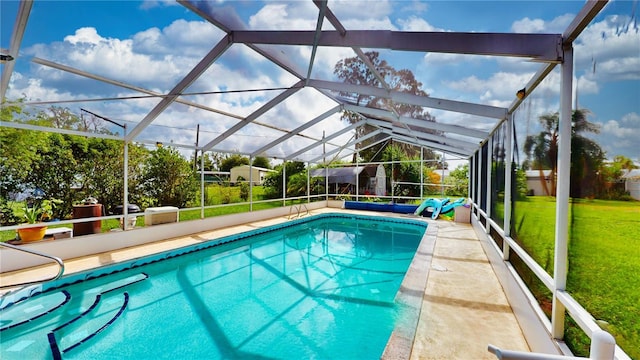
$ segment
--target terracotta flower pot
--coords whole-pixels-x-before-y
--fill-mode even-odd
[[[35,227],[22,229],[18,229],[17,231],[21,241],[24,242],[30,242],[42,240],[48,227],[46,226],[41,226],[39,227]]]

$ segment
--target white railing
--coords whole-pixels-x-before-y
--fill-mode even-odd
[[[569,314],[592,341],[592,349],[595,341],[601,332],[607,333],[601,330],[593,316],[573,298],[570,294],[563,290],[555,290],[555,280],[512,238],[508,236],[504,236],[504,232],[500,226],[494,221],[474,202],[473,207],[477,210],[478,214],[485,219],[491,228],[502,237],[502,240],[508,242],[510,250],[514,251],[532,273],[554,294],[555,299],[561,303]],[[613,347],[615,348],[614,358],[620,360],[632,360],[614,341]],[[487,232],[487,236],[491,241],[492,246],[500,256],[504,258],[503,250],[499,248],[491,236],[490,232]],[[533,297],[529,289],[524,286],[522,279],[518,279],[518,283],[528,296]],[[547,330],[551,335],[551,323],[545,318],[541,320]],[[512,358],[515,359],[555,359],[546,357],[545,358],[535,357],[531,358],[523,357]],[[509,357],[498,357],[501,359],[512,359]],[[518,276],[513,271],[512,276]],[[537,312],[539,317],[543,312]],[[474,218],[479,221],[477,214]],[[560,357],[564,360],[568,357]]]
[[[593,334],[590,349],[590,354],[589,358],[557,355],[538,353],[504,350],[490,344],[488,346],[488,351],[495,355],[499,360],[560,360],[583,359],[612,360],[614,359],[614,354],[616,349],[615,340],[611,334],[601,330],[599,330]]]
[[[56,275],[52,277],[43,279],[28,281],[24,281],[19,283],[11,284],[0,284],[0,289],[14,287],[29,285],[51,281],[55,280],[59,278],[63,275],[65,267],[63,261],[59,258],[55,256],[48,255],[37,251],[5,243],[0,242],[0,247],[5,247],[14,250],[27,253],[38,256],[46,258],[52,260],[57,263],[58,267],[58,271]]]

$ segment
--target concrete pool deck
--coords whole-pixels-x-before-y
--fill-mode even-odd
[[[419,250],[420,261],[414,261],[415,265],[422,268],[415,271],[413,276],[419,277],[418,286],[411,289],[419,289],[416,318],[414,324],[404,344],[390,342],[385,357],[391,359],[496,359],[495,355],[487,351],[488,343],[510,350],[530,351],[511,307],[477,236],[471,225],[440,220],[431,223],[436,236],[428,247],[421,246]],[[66,275],[203,242],[211,239],[285,222],[288,217],[280,217],[191,235],[64,261]],[[57,271],[55,264],[4,273],[0,277],[0,284],[10,284],[51,276]],[[312,214],[335,212],[347,212],[374,215],[382,214],[363,211],[325,208],[312,211]],[[396,214],[384,213],[384,216],[407,216]],[[408,282],[406,277],[403,286]]]

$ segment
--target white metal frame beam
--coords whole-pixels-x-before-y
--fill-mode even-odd
[[[342,135],[347,132],[357,128],[358,127],[366,124],[366,120],[361,120],[351,125],[324,138],[320,141],[314,143],[306,147],[287,156],[284,160],[291,160],[295,158],[301,154],[311,149],[320,145],[321,144],[326,143],[330,140]]]
[[[367,145],[345,153],[341,158],[345,158],[346,157],[351,156],[356,153],[360,152],[374,146],[386,141],[392,138],[392,135],[383,132],[381,133],[384,137],[374,142],[367,144]],[[332,162],[330,162],[324,165],[328,165]]]
[[[145,94],[160,97],[167,96],[164,94],[160,93],[112,79],[90,73],[64,65],[56,63],[52,61],[35,57],[30,60],[34,63],[88,78],[94,80],[100,81],[108,84],[118,86],[130,90],[136,91]],[[233,118],[241,120],[242,116],[230,113],[190,101],[178,98],[175,99],[176,102],[203,110],[216,113]]]
[[[391,130],[395,133],[397,133],[416,138],[418,140],[427,140],[442,144],[443,145],[454,146],[458,146],[466,150],[473,151],[479,146],[477,144],[464,141],[431,134],[426,133],[411,129],[402,128],[388,122],[372,119],[367,119],[367,123],[373,126],[384,128]]]
[[[216,12],[213,10],[220,10],[211,8],[209,2],[203,1],[176,0],[181,4],[212,24],[224,31],[229,35],[233,32],[243,30],[247,28],[245,24],[238,18],[232,14],[221,12]],[[279,66],[299,79],[305,79],[301,69],[284,55],[277,52],[266,49],[255,44],[247,43],[247,46]]]
[[[418,126],[429,129],[477,138],[485,139],[489,136],[488,132],[455,125],[451,125],[403,116],[398,116],[387,110],[345,104],[344,106],[345,110],[351,111],[365,116],[368,115],[409,125]]]
[[[310,58],[309,65],[307,73],[306,82],[311,76],[317,50],[319,38],[321,33],[322,29],[323,22],[325,17],[325,13],[327,8],[327,0],[319,0],[315,2],[319,10],[315,33],[314,42],[312,48],[312,52]]]
[[[323,31],[318,42],[318,46],[338,47],[351,47],[394,50],[481,55],[523,57],[546,62],[559,62],[563,61],[562,44],[562,36],[558,34],[514,33],[476,33],[454,32],[406,32],[383,30],[350,30],[343,34],[338,31]],[[281,45],[301,45],[312,46],[314,42],[315,31],[263,31],[237,30],[232,32],[233,43]]]
[[[424,140],[419,140],[417,141],[412,137],[397,133],[394,131],[388,129],[384,129],[383,132],[387,134],[391,135],[394,141],[396,140],[413,145],[426,147],[430,149],[434,149],[446,152],[460,157],[467,158],[472,154],[471,152],[466,150],[430,141]]]
[[[328,156],[333,155],[333,154],[342,150],[348,148],[377,135],[383,133],[383,130],[379,129],[369,133],[362,137],[353,140],[348,143],[341,146],[323,154],[322,156],[321,156],[308,161],[315,163],[319,160]]]
[[[318,116],[312,120],[307,122],[277,139],[269,143],[254,151],[251,155],[254,157],[263,153],[280,143],[292,137],[322,121],[323,120],[341,110],[342,108],[341,106],[337,106],[333,108]]]
[[[145,94],[158,97],[164,97],[167,95],[112,79],[107,78],[64,65],[56,63],[52,61],[34,57],[31,61],[37,64],[49,67],[76,75],[99,81],[112,85],[118,86],[126,89],[136,91]],[[179,98],[175,98],[175,102],[210,112],[215,113],[243,121],[244,117],[217,109],[191,101]],[[287,134],[291,132],[272,125],[257,121],[253,121],[254,124],[274,130]],[[316,141],[321,141],[313,137],[298,133],[298,136]],[[28,102],[25,104],[31,104],[36,103],[40,104],[43,102]],[[135,141],[141,141],[138,137]]]
[[[225,131],[225,132],[209,142],[201,149],[207,151],[226,139],[237,131],[244,127],[255,120],[260,116],[280,103],[290,96],[302,89],[303,81],[299,81],[290,88],[286,90],[262,106],[244,119]]]
[[[13,59],[13,60],[6,62],[3,69],[0,81],[0,104],[4,101],[6,92],[8,88],[9,82],[15,66],[15,61],[18,59],[18,55],[30,13],[33,4],[32,0],[22,0],[20,3],[10,42],[8,53]]]
[[[307,85],[319,89],[323,89],[335,91],[355,93],[383,98],[390,99],[395,102],[441,110],[450,111],[497,119],[502,119],[506,117],[508,113],[508,109],[488,105],[478,104],[418,95],[379,88],[374,86],[350,84],[314,79],[310,79]]]
[[[205,72],[231,45],[230,36],[226,36],[218,42],[206,56],[171,90],[168,95],[161,100],[136,126],[126,135],[125,140],[130,141],[134,139],[162,113],[167,108],[180,96],[181,92],[187,88]]]

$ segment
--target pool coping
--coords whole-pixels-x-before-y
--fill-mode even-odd
[[[381,359],[409,359],[411,355],[422,309],[423,298],[426,287],[437,237],[438,227],[437,223],[432,221],[422,220],[427,223],[427,227],[410,265],[400,286],[400,288],[396,296],[396,302],[401,305],[402,309],[400,316],[383,352]]]

